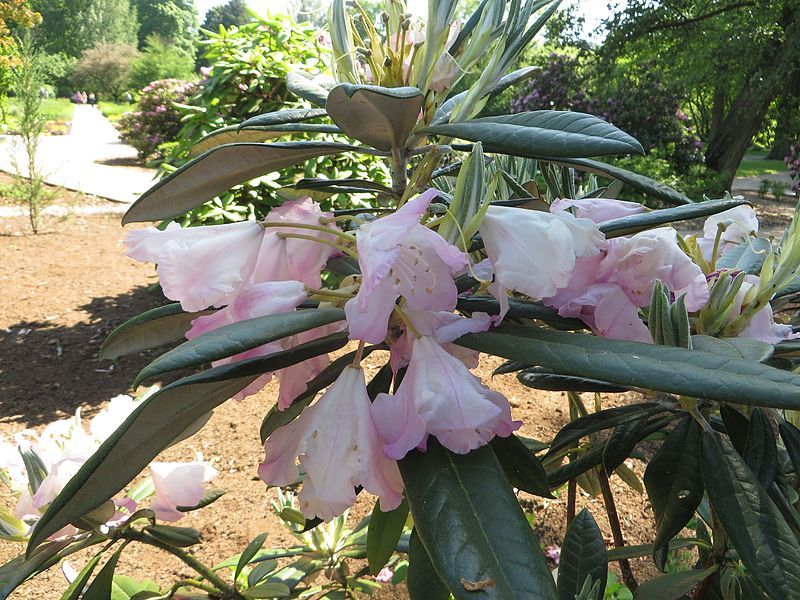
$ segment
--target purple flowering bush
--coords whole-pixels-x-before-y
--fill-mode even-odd
[[[182,127],[181,119],[182,114],[175,105],[184,103],[195,91],[196,83],[172,79],[166,79],[152,82],[141,90],[136,112],[125,113],[118,122],[122,140],[135,148],[140,158],[147,159],[161,156],[158,146],[175,140]]]
[[[677,92],[667,86],[653,69],[639,68],[634,72],[618,67],[607,73],[576,57],[554,52],[537,60],[541,69],[531,77],[525,92],[511,101],[512,112],[546,109],[579,111],[598,116],[634,136],[648,152],[647,157],[632,157],[633,162],[620,165],[677,187],[692,198],[717,197],[725,190],[715,182],[713,174],[703,166],[703,144],[689,118],[680,107],[680,98]]]
[[[790,147],[790,153],[783,159],[788,168],[790,177],[793,183],[791,189],[796,193],[800,193],[800,144],[792,144]]]

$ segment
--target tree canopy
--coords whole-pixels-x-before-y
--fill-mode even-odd
[[[138,32],[138,47],[143,50],[149,37],[154,35],[180,48],[190,56],[194,56],[194,44],[197,34],[198,15],[194,0],[133,0],[140,25]]]
[[[220,25],[229,28],[233,26],[241,26],[253,20],[252,16],[248,11],[245,0],[229,0],[227,3],[210,8],[206,14],[202,26],[203,29],[214,32],[218,31]]]
[[[135,9],[130,0],[32,0],[30,7],[42,15],[42,23],[36,28],[37,43],[43,50],[51,54],[63,53],[69,56],[78,57],[87,49],[102,43],[115,44],[135,44],[139,27]]]
[[[633,64],[656,63],[671,81],[678,82],[689,100],[692,116],[706,140],[706,165],[732,176],[773,102],[789,91],[790,83],[800,68],[800,3],[794,0],[629,0],[625,8],[618,11],[604,23],[609,35],[601,51],[607,58],[622,59]]]

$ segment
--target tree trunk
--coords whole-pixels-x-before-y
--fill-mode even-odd
[[[725,113],[726,98],[725,89],[721,86],[715,88],[712,103],[710,124],[708,134],[708,141],[712,140],[718,135]]]
[[[725,186],[729,189],[736,171],[745,153],[759,129],[770,104],[785,85],[787,80],[796,69],[800,58],[800,7],[786,8],[784,22],[786,23],[783,43],[774,44],[766,53],[762,68],[753,73],[734,101],[715,134],[710,138],[706,152],[706,165],[712,169],[725,174]]]
[[[781,160],[788,154],[791,144],[797,141],[800,136],[800,67],[792,75],[785,91],[778,101],[778,113],[776,126],[775,139],[767,158]]]

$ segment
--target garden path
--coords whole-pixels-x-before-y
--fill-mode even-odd
[[[108,119],[93,105],[75,105],[70,133],[64,136],[45,136],[41,137],[37,161],[47,183],[129,205],[153,184],[154,170],[128,165],[137,158],[135,149],[121,142],[117,131]],[[0,170],[11,173],[17,173],[16,164],[23,165],[25,157],[17,136],[0,136]],[[26,175],[27,169],[22,167],[21,173]]]
[[[786,190],[783,196],[787,199],[791,198],[793,194],[790,190],[793,183],[787,169],[778,173],[768,173],[760,175],[754,175],[743,177],[736,177],[732,184],[732,194],[743,193],[758,193],[762,180],[766,180],[770,182],[781,182],[785,184]]]

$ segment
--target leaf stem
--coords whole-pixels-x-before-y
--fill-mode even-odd
[[[131,529],[118,532],[117,536],[123,539],[138,542],[158,548],[175,556],[206,579],[217,589],[213,591],[223,593],[223,598],[236,599],[244,599],[234,587],[228,584],[208,567],[202,563],[189,553],[179,548],[171,546],[156,539],[142,531]]]
[[[297,223],[275,222],[265,222],[263,221],[259,224],[264,228],[296,228],[317,231],[340,237],[350,243],[354,241],[355,237],[351,234],[342,231],[337,228],[328,227],[321,225],[316,225]]]
[[[566,524],[567,528],[574,519],[576,515],[576,500],[577,484],[575,479],[569,479],[567,486]]]
[[[302,239],[319,243],[331,246],[337,249],[341,252],[355,258],[358,257],[357,253],[351,249],[336,243],[332,241],[317,237],[306,235],[280,232],[276,235],[282,239],[292,238],[297,239]]]
[[[608,476],[602,467],[598,469],[598,478],[605,506],[614,541],[615,547],[620,548],[624,547],[625,543],[617,511],[616,506],[610,486]],[[619,563],[624,583],[634,593],[639,584],[634,576],[629,563],[628,559],[619,559]]]

